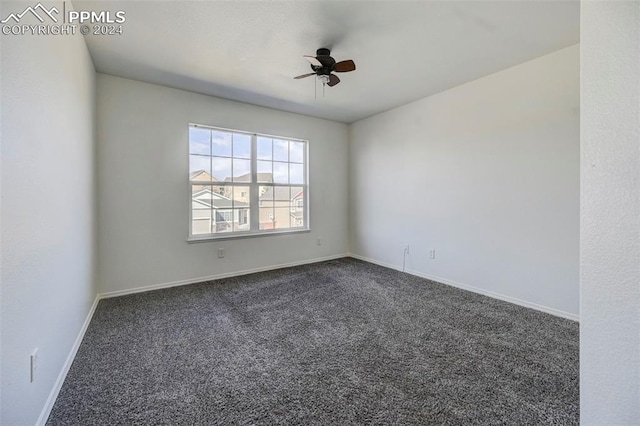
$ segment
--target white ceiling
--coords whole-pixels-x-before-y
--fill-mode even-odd
[[[125,10],[124,35],[102,36],[87,36],[86,41],[98,72],[144,81],[264,106],[348,123],[439,92],[579,42],[579,1],[342,1],[94,1],[73,0],[76,10]],[[339,74],[342,82],[322,95],[322,87],[318,83],[318,99],[314,98],[315,77],[295,80],[291,77],[311,71],[303,55],[314,55],[317,47],[330,47],[335,60],[355,59],[357,71]]]

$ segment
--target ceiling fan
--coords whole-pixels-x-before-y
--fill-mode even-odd
[[[330,55],[330,50],[327,48],[321,48],[317,50],[315,57],[306,55],[304,57],[310,64],[313,71],[312,73],[305,74],[294,77],[294,79],[299,79],[315,75],[317,75],[318,79],[325,85],[332,87],[339,83],[340,79],[334,74],[331,72],[348,72],[356,70],[356,66],[353,60],[344,60],[337,63]]]

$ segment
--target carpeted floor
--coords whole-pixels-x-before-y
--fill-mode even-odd
[[[47,423],[51,425],[89,425],[336,424],[534,425],[539,424],[570,425],[579,423],[578,327],[577,323],[346,257],[340,260],[101,300]]]

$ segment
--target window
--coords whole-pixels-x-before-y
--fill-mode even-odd
[[[308,141],[264,135],[191,124],[189,128],[189,179],[191,188],[190,229],[189,240],[200,240],[224,237],[309,230],[307,164]]]

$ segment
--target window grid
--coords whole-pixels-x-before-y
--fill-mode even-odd
[[[308,141],[264,135],[190,124],[189,129],[208,129],[210,168],[209,180],[191,180],[195,176],[190,176],[190,185],[208,189],[211,198],[210,207],[210,225],[209,233],[199,232],[193,228],[195,223],[193,201],[190,211],[190,239],[210,239],[259,234],[304,231],[309,229],[308,210],[308,184],[307,180],[308,166]],[[250,171],[250,181],[242,180],[240,175],[236,176],[236,153],[236,138],[236,134],[249,136],[249,158],[237,157],[237,159],[249,161]],[[222,213],[222,209],[216,207],[214,200],[216,192],[213,187],[225,188],[220,190],[230,203],[231,224],[220,230],[216,216],[217,212]],[[214,132],[230,135],[230,156],[226,157],[214,148]],[[214,169],[213,158],[230,158],[230,163],[228,175],[222,180],[215,177],[219,173]],[[271,160],[258,159],[258,138],[269,139],[271,151]],[[258,180],[258,161],[268,161],[270,165],[270,181]],[[271,191],[271,200],[260,199],[264,192],[261,187]],[[239,204],[238,195],[244,200],[248,192],[249,198],[246,208]],[[190,137],[188,154],[205,157],[202,153],[192,151]],[[269,217],[270,221],[265,221],[262,212],[268,209],[272,212]],[[292,164],[302,166],[296,169],[297,177],[292,177]],[[276,176],[275,163],[281,165]],[[263,201],[269,202],[270,206],[263,208]],[[276,144],[280,152],[276,161]],[[298,149],[294,160],[292,153],[294,149]],[[226,213],[223,218],[228,221],[229,217]],[[247,230],[241,228],[249,223]],[[190,174],[194,172],[190,163]],[[302,214],[296,214],[302,209]]]

